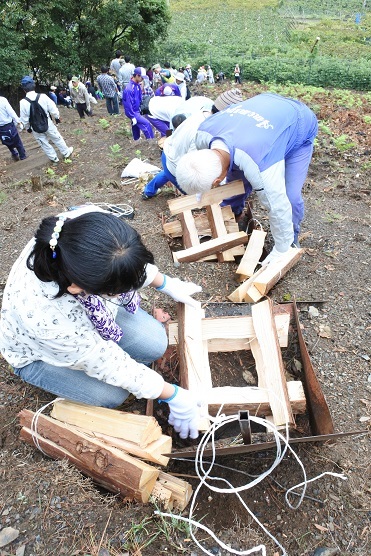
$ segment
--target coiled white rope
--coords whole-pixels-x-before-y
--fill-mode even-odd
[[[43,454],[48,456],[49,457],[43,450],[40,445],[39,440],[38,429],[37,431],[38,426],[38,422],[39,416],[43,413],[45,409],[56,402],[65,400],[63,399],[65,398],[57,398],[52,401],[46,404],[34,413],[31,423],[31,433],[33,441],[35,445]]]

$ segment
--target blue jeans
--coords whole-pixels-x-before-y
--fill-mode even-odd
[[[153,179],[148,182],[143,192],[149,197],[153,197],[159,189],[165,185],[169,181],[179,189],[181,193],[185,194],[183,190],[178,186],[175,176],[168,170],[166,162],[166,156],[163,151],[161,158],[162,165],[164,170],[155,175]]]
[[[107,110],[110,115],[115,114],[119,114],[118,97],[117,93],[112,97],[105,97]]]
[[[89,376],[85,372],[65,367],[59,367],[40,361],[35,361],[22,368],[15,369],[15,373],[26,382],[58,396],[77,402],[104,407],[113,408],[122,404],[128,396],[130,392],[120,387],[114,386]],[[145,364],[149,364],[162,356],[167,347],[167,336],[163,325],[143,310],[139,308],[135,314],[130,314],[120,306],[116,319],[117,324],[121,327],[124,333],[118,345],[136,361]]]

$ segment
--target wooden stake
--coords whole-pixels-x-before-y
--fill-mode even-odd
[[[254,274],[256,267],[262,255],[266,234],[267,233],[261,230],[253,230],[248,243],[244,254],[237,269],[236,273],[240,275],[239,279],[244,280]]]
[[[192,247],[186,250],[178,251],[174,254],[178,262],[194,262],[201,258],[209,255],[227,250],[233,247],[247,243],[248,237],[245,232],[236,232],[220,238],[213,239],[204,243],[197,247]]]
[[[146,448],[140,448],[138,445],[128,441],[114,437],[99,433],[93,433],[92,431],[91,435],[109,445],[117,448],[142,459],[148,461],[164,466],[168,465],[169,458],[162,455],[162,454],[171,452],[172,446],[172,438],[168,436],[163,435],[157,440],[147,445]]]
[[[168,490],[170,490],[172,494],[171,497],[171,501],[174,509],[179,509],[177,510],[183,511],[187,505],[190,500],[193,491],[191,485],[187,482],[181,479],[167,473],[160,471],[158,479],[158,483]]]
[[[258,289],[262,296],[266,295],[279,280],[291,269],[302,256],[304,252],[304,249],[290,248],[289,252],[277,262],[273,262],[268,264],[254,281],[254,286]]]
[[[172,199],[168,201],[169,210],[172,215],[178,214],[186,210],[199,209],[215,203],[218,204],[224,199],[237,195],[244,194],[245,191],[244,186],[242,181],[239,180],[228,183],[228,185],[215,188],[210,190],[202,195],[201,201],[198,201],[196,195],[191,195],[183,196],[177,199]]]
[[[206,207],[207,214],[210,225],[212,236],[214,239],[218,238],[222,238],[228,235],[228,233],[224,221],[222,213],[221,208],[218,204],[213,204]],[[217,259],[219,262],[234,261],[234,256],[230,249],[226,251],[217,253]]]

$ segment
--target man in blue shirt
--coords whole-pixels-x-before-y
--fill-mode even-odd
[[[231,205],[232,209],[236,216],[240,215],[244,209],[246,199],[254,190],[261,203],[268,211],[271,230],[275,244],[267,262],[278,258],[289,249],[292,244],[298,245],[298,237],[304,213],[304,203],[301,192],[306,178],[313,150],[313,145],[318,129],[317,119],[314,113],[305,105],[299,101],[268,93],[264,93],[229,107],[204,121],[199,127],[196,138],[196,151],[184,155],[177,165],[176,178],[179,186],[188,194],[201,193],[219,185],[226,178],[227,182],[237,179],[242,179],[245,186],[245,194],[227,199],[222,203]]]
[[[134,74],[125,88],[123,92],[123,97],[122,102],[126,116],[131,119],[132,127],[132,132],[134,140],[140,140],[140,131],[142,130],[147,140],[154,138],[154,133],[151,125],[147,119],[140,114],[140,109],[142,98],[142,91],[140,83],[141,83],[145,74],[144,68],[138,67],[134,69]]]

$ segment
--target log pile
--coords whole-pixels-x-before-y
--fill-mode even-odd
[[[22,410],[19,415],[21,428],[20,437],[30,444],[38,447],[47,455],[56,459],[66,459],[97,484],[127,500],[136,500],[145,504],[151,499],[157,500],[167,509],[175,508],[182,511],[190,500],[192,489],[189,483],[173,476],[146,462],[148,461],[159,466],[167,466],[168,458],[162,455],[171,452],[172,442],[171,438],[162,434],[162,430],[154,417],[138,415],[115,410],[63,401],[56,401],[50,416],[36,414],[28,410]]]

